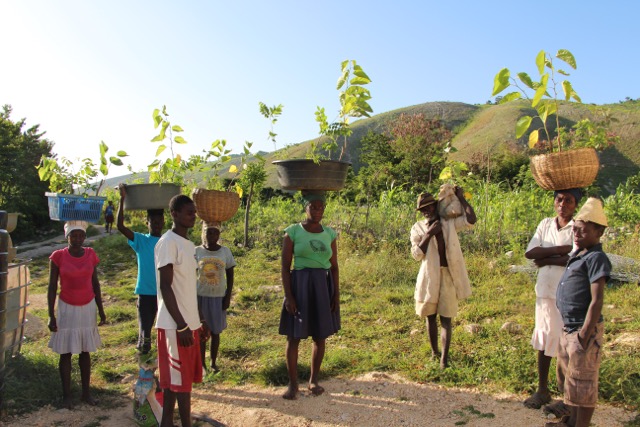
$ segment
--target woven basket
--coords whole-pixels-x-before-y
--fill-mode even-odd
[[[596,178],[599,168],[599,161],[595,150],[591,148],[581,148],[583,149],[570,150],[554,153],[533,156],[530,160],[530,166],[534,178],[540,187],[546,190],[560,190],[572,188],[581,188],[586,187],[592,184]]]
[[[196,207],[197,215],[206,222],[220,222],[225,221],[233,217],[238,210],[240,203],[240,199],[237,193],[224,191],[201,189],[203,188],[197,188],[191,193]]]

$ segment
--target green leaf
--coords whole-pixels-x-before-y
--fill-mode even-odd
[[[494,78],[494,85],[492,93],[492,96],[494,96],[501,92],[509,86],[510,71],[506,68],[504,68],[498,72]]]
[[[555,102],[550,100],[544,100],[539,103],[536,109],[542,121],[546,122],[547,117],[557,112],[557,106]]]
[[[565,96],[565,101],[569,101],[574,95],[577,95],[574,90],[570,82],[566,80],[562,82],[562,86]]]
[[[113,156],[109,158],[109,161],[114,165],[118,166],[122,166],[123,164],[122,160],[120,158]]]
[[[178,144],[187,144],[187,142],[184,138],[180,136],[176,136],[174,139],[174,141]]]
[[[162,132],[156,136],[152,139],[151,138],[151,142],[158,142],[164,140],[165,138],[164,132]]]
[[[565,71],[561,69],[556,69],[557,73],[565,76],[569,76],[570,74]]]
[[[183,128],[182,128],[178,125],[173,125],[171,129],[173,130],[171,131],[178,132],[183,132]]]
[[[128,155],[125,151],[121,150],[117,152],[117,156],[122,157],[127,157]]]
[[[542,49],[537,55],[535,60],[538,71],[540,75],[543,75],[546,61],[546,52]]]
[[[345,69],[337,81],[336,90],[340,90],[343,87],[347,80],[349,74],[349,70],[347,69]]]
[[[106,144],[102,141],[101,141],[99,145],[100,155],[103,156],[105,155],[108,150],[108,148]]]
[[[534,148],[537,143],[538,143],[539,137],[539,130],[535,130],[531,132],[529,136],[528,145],[530,149]]]
[[[162,121],[162,117],[160,116],[159,111],[158,109],[154,109],[153,113],[154,127],[155,128],[157,128]]]
[[[557,51],[556,57],[566,63],[575,70],[577,66],[575,58],[571,52],[565,49],[561,49]]]
[[[353,74],[358,77],[365,79],[366,79],[370,84],[371,80],[369,77],[363,70],[360,66],[356,66],[354,69]]]
[[[439,176],[439,179],[442,180],[446,180],[452,178],[452,171],[451,167],[447,166],[448,167],[443,168]]]
[[[108,173],[108,169],[106,165],[105,164],[101,164],[99,169],[100,171],[103,175],[107,175]]]
[[[517,75],[520,81],[524,84],[531,89],[534,89],[533,82],[529,75],[525,72],[521,72],[517,74]]]
[[[545,102],[543,101],[538,105],[538,109],[537,110],[539,114],[540,118],[543,123],[546,123],[547,118],[549,115],[549,105],[553,104],[550,102]]]
[[[582,103],[581,99],[577,93],[575,92],[573,92],[571,96],[576,102],[581,103]]]
[[[526,132],[529,128],[531,124],[532,120],[532,117],[528,116],[524,116],[519,118],[516,124],[516,138],[521,138]]]
[[[356,76],[357,77],[353,77],[350,82],[351,85],[365,85],[371,82],[368,78],[364,78]]]
[[[163,144],[158,147],[158,148],[155,155],[157,157],[167,148],[166,145]],[[154,162],[155,164],[155,161]]]
[[[540,86],[537,88],[531,103],[531,106],[535,108],[535,107],[546,93],[549,75],[546,73],[544,74],[543,74],[540,82]]]
[[[512,92],[507,94],[500,99],[499,104],[501,104],[515,100],[519,99],[521,98],[521,94],[518,92]]]

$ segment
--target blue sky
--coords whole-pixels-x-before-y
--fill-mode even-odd
[[[564,1],[548,5],[539,2],[483,1],[270,1],[98,1],[0,0],[0,25],[3,35],[2,63],[0,67],[0,104],[12,104],[14,120],[26,117],[28,125],[39,124],[55,144],[53,152],[69,158],[85,157],[98,158],[98,143],[103,139],[112,151],[126,150],[134,170],[141,170],[154,159],[156,146],[149,141],[155,135],[151,115],[153,109],[166,105],[174,124],[182,125],[188,144],[177,149],[184,156],[200,152],[216,139],[225,139],[237,153],[245,141],[252,141],[256,150],[273,151],[273,144],[266,139],[270,124],[258,113],[258,102],[284,105],[284,112],[275,129],[279,148],[317,136],[314,114],[317,105],[325,107],[331,119],[339,107],[335,85],[342,59],[356,59],[372,79],[371,89],[374,114],[429,101],[484,103],[491,98],[493,76],[503,67],[535,74],[534,59],[539,50],[569,49],[575,56],[579,67],[569,79],[584,102],[599,104],[640,97],[638,79],[640,56],[639,1],[616,2]],[[112,168],[111,176],[127,173],[123,168]]]

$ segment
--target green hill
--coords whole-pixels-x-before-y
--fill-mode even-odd
[[[402,114],[424,114],[427,118],[442,120],[454,133],[453,144],[459,151],[451,156],[456,160],[470,161],[476,153],[498,155],[508,150],[526,151],[526,135],[517,142],[515,138],[515,122],[521,115],[533,113],[525,102],[513,102],[500,105],[473,105],[457,102],[430,102],[378,114],[370,118],[358,120],[352,124],[353,134],[349,137],[347,147],[347,159],[351,161],[356,172],[360,169],[361,139],[370,131],[383,133],[388,123]],[[602,167],[597,183],[608,192],[613,192],[619,183],[640,171],[640,101],[630,101],[618,104],[611,104],[601,106],[611,110],[612,117],[616,120],[612,125],[612,129],[621,139],[619,143],[599,154]],[[276,169],[271,161],[284,158],[304,158],[312,141],[311,139],[275,152],[263,154],[267,162],[268,179],[266,185],[278,189]],[[561,125],[570,126],[585,117],[593,118],[592,105],[572,103],[563,103],[560,108]],[[106,185],[110,186],[127,179],[129,176],[108,179]],[[147,173],[142,173],[138,177],[143,179]],[[238,158],[231,161],[238,164]]]
[[[359,120],[353,124],[353,133],[348,142],[348,152],[355,171],[360,168],[360,139],[370,131],[382,132],[388,122],[402,114],[424,114],[427,118],[443,120],[448,128],[454,132],[455,136],[452,143],[459,151],[451,156],[456,160],[470,161],[476,153],[496,155],[508,150],[527,151],[527,135],[516,142],[515,133],[515,124],[520,115],[533,113],[525,102],[514,102],[498,105],[473,105],[455,102],[432,102],[403,108],[379,114],[367,119]],[[616,120],[612,125],[612,129],[621,139],[619,143],[599,154],[602,168],[597,183],[608,192],[613,192],[619,183],[625,181],[627,177],[636,174],[640,171],[640,102],[634,101],[618,104],[611,104],[601,106],[611,110],[612,117]],[[583,118],[593,118],[592,105],[572,103],[563,103],[560,108],[561,125],[571,126]],[[311,141],[305,141],[290,148],[289,157],[304,157]],[[268,185],[277,187],[277,178],[273,165],[268,165],[269,176]],[[267,156],[268,162],[279,157],[273,154]]]

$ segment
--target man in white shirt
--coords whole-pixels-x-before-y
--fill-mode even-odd
[[[158,361],[160,377],[160,385],[163,390],[163,410],[161,427],[172,427],[175,404],[177,399],[182,426],[191,427],[191,395],[192,383],[202,382],[202,366],[200,352],[200,336],[208,336],[209,330],[206,325],[201,323],[198,310],[196,286],[197,282],[195,252],[195,246],[187,237],[188,230],[194,226],[196,218],[196,210],[193,201],[185,195],[178,195],[171,199],[169,206],[173,221],[173,227],[163,235],[157,243],[154,250],[158,289],[158,313],[156,323],[158,331]]]
[[[463,190],[456,186],[454,191],[462,207],[462,216],[450,219],[441,218],[438,213],[438,203],[430,193],[422,193],[418,198],[416,209],[424,215],[426,219],[416,222],[412,227],[410,236],[411,244],[411,254],[416,261],[421,261],[414,296],[417,315],[426,319],[433,358],[439,357],[441,370],[448,366],[448,355],[452,332],[452,318],[456,316],[458,308],[458,300],[465,299],[471,295],[471,288],[457,232],[471,227],[476,221],[476,215],[472,206],[465,200]],[[442,354],[438,350],[438,340],[437,319],[440,315],[441,328]]]

